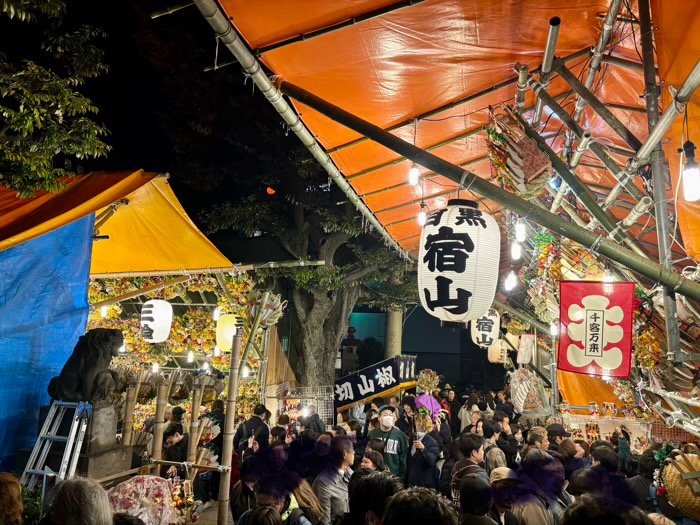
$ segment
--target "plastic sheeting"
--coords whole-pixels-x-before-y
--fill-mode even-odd
[[[94,245],[91,272],[92,277],[123,274],[153,275],[164,272],[183,273],[222,268],[232,268],[233,264],[200,232],[182,207],[167,181],[163,179],[155,179],[126,196],[127,205],[119,206],[116,212],[99,230],[100,235],[106,235],[109,239],[96,241]]]
[[[588,406],[590,402],[595,401],[602,408],[604,403],[614,403],[619,406],[622,405],[621,401],[614,393],[612,386],[599,377],[591,377],[585,374],[580,374],[562,371],[557,371],[559,389],[562,395],[562,400],[567,402],[571,406]]]
[[[0,470],[10,470],[13,466],[15,449],[33,446],[38,430],[39,407],[49,403],[47,388],[49,380],[60,372],[78,339],[85,332],[88,313],[87,291],[94,218],[89,216],[42,236],[0,253],[0,361],[0,407]]]
[[[10,248],[87,216],[121,198],[147,183],[158,174],[146,173],[141,170],[133,172],[97,172],[64,181],[65,186],[62,191],[54,194],[39,192],[33,198],[21,199],[12,191],[0,186],[0,251]]]

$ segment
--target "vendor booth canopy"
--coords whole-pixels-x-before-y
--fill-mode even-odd
[[[52,231],[92,214],[96,214],[95,232],[90,269],[91,277],[113,277],[122,276],[195,273],[232,269],[233,265],[197,228],[179,203],[166,178],[139,170],[134,172],[97,173],[76,177],[66,182],[64,190],[56,194],[41,193],[30,199],[20,199],[10,190],[0,187],[0,252]]]
[[[566,59],[571,72],[580,77],[590,63],[590,50],[597,44],[609,1],[569,0],[438,0],[398,2],[392,0],[315,2],[293,3],[277,0],[265,2],[223,0],[222,7],[255,55],[276,75],[455,164],[465,165],[483,178],[490,178],[485,133],[472,133],[488,122],[488,105],[513,102],[516,92],[514,65],[519,62],[534,70],[541,65],[551,17],[562,19],[555,55]],[[457,184],[421,168],[426,182],[413,187],[407,183],[410,162],[301,104],[294,101],[298,113],[361,198],[395,240],[407,251],[417,253],[420,228],[416,219],[424,199],[428,212],[444,206],[457,192]],[[679,86],[691,70],[700,51],[700,17],[683,2],[652,1],[660,78],[664,85]],[[642,70],[604,63],[592,90],[641,142],[648,136],[643,94],[644,86]],[[640,65],[638,24],[621,22],[616,24],[608,54]],[[679,202],[679,225],[688,255],[699,256],[700,203]],[[586,153],[577,174],[600,197],[608,194],[617,181],[592,155]],[[580,121],[583,128],[591,131],[595,140],[608,146],[629,149],[621,140],[590,108],[586,108]],[[647,249],[651,258],[658,258],[653,219],[644,214],[629,232]],[[681,118],[669,134],[665,152],[670,160],[673,185],[678,182],[678,152],[682,143]],[[575,99],[569,88],[555,75],[548,89],[553,96],[561,95],[560,104],[570,110]],[[611,211],[619,219],[626,216],[634,202],[625,194]],[[542,133],[561,132],[562,123],[546,109],[542,121],[549,121]],[[697,130],[700,98],[696,95],[689,107],[690,130]],[[637,16],[636,1],[624,2],[620,14],[631,20]],[[630,157],[611,150],[610,154],[621,167]],[[481,208],[498,212],[500,206],[488,200],[481,200]],[[549,140],[556,150],[562,149],[562,136]],[[534,105],[534,94],[528,92],[525,108]],[[686,256],[678,245],[674,259]]]

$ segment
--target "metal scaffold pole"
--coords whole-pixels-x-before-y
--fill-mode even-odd
[[[652,174],[654,203],[660,265],[665,269],[672,269],[672,264],[666,189],[666,177],[664,163],[664,155],[661,144],[657,143],[650,156]],[[648,126],[651,133],[659,120],[659,102],[660,88],[656,80],[656,72],[654,60],[653,30],[649,0],[639,0],[639,12],[645,87],[645,96],[648,118]],[[680,332],[678,323],[675,290],[672,286],[664,285],[662,289],[667,343],[667,356],[672,359],[681,356],[680,341]]]

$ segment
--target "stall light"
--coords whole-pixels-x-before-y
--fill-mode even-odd
[[[686,162],[683,172],[682,178],[684,199],[688,202],[695,202],[700,200],[700,168],[695,160],[695,151],[696,147],[692,141],[686,141],[683,146],[682,151],[685,152]]]
[[[510,291],[514,289],[516,287],[517,283],[517,277],[512,267],[511,267],[510,271],[507,276],[504,282],[504,287],[505,291]]]
[[[610,268],[606,266],[604,273],[604,276],[603,281],[607,283],[610,283],[615,282],[615,278]]]
[[[521,218],[516,221],[514,229],[515,229],[515,236],[517,243],[522,243],[526,241],[527,235],[527,231],[526,222]]]
[[[408,175],[408,181],[411,186],[415,186],[418,185],[420,177],[420,171],[418,167],[415,163],[412,163]]]
[[[191,350],[190,350],[187,355],[187,362],[189,363],[193,363],[194,361],[194,352]]]
[[[204,362],[202,366],[202,370],[207,371],[210,369],[210,366],[208,362]]]
[[[102,306],[100,310],[101,316],[102,318],[106,318],[107,316],[108,311],[108,307],[106,306]]]
[[[301,411],[302,417],[306,418],[310,416],[310,411],[308,407],[304,407]]]
[[[552,322],[550,325],[550,333],[552,337],[557,337],[559,334],[559,327],[557,322]]]
[[[118,351],[120,353],[126,353],[126,347],[124,342],[119,348]]]
[[[221,350],[218,344],[214,346],[214,355],[215,357],[219,357],[221,354]]]
[[[216,322],[218,321],[221,315],[220,309],[217,307],[213,310],[212,317],[213,321]]]
[[[520,259],[522,255],[522,248],[520,243],[514,242],[511,246],[511,260],[516,261]]]
[[[427,217],[426,206],[425,202],[421,202],[421,209],[417,216],[417,221],[418,223],[421,227],[425,225],[427,221]]]
[[[158,373],[159,371],[159,364],[157,363],[153,363],[152,368],[152,372],[154,373]]]
[[[242,377],[247,379],[250,374],[250,369],[247,365],[243,367],[242,372]]]

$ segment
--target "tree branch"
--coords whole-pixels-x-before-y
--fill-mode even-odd
[[[325,239],[319,249],[319,260],[325,260],[327,265],[332,265],[335,253],[342,245],[353,237],[352,235],[344,232],[335,232],[323,238]]]
[[[348,284],[359,280],[379,270],[381,265],[370,265],[368,266],[364,266],[352,271],[342,278],[342,283]]]

